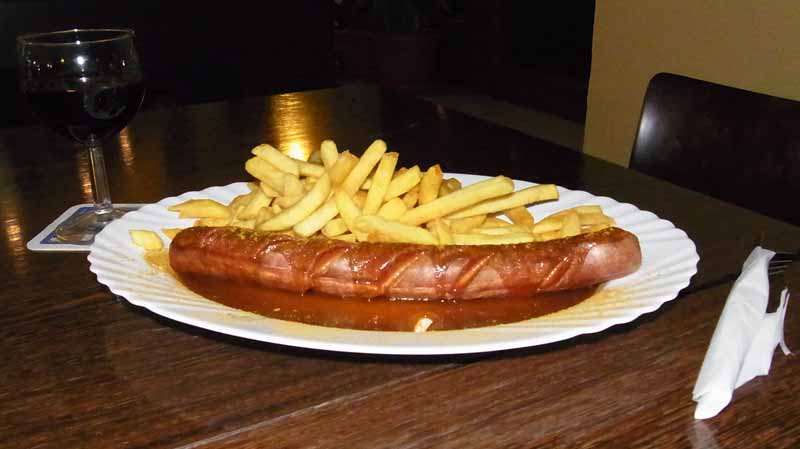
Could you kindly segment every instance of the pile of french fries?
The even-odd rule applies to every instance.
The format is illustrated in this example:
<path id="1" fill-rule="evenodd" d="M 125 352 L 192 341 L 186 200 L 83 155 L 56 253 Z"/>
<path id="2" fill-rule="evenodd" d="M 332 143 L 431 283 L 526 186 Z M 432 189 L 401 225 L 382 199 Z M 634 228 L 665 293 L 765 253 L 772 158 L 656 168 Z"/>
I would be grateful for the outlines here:
<path id="1" fill-rule="evenodd" d="M 168 208 L 183 218 L 194 218 L 196 226 L 233 226 L 258 230 L 288 233 L 300 237 L 322 236 L 354 242 L 399 242 L 438 245 L 470 245 L 509 244 L 551 240 L 599 230 L 614 224 L 613 219 L 605 215 L 599 206 L 580 206 L 559 212 L 537 221 L 527 208 L 530 204 L 559 199 L 555 185 L 545 184 L 516 190 L 512 180 L 502 175 L 463 187 L 457 179 L 445 177 L 438 163 L 424 171 L 417 165 L 407 168 L 398 166 L 399 153 L 388 151 L 385 141 L 375 140 L 359 157 L 348 151 L 339 152 L 334 141 L 326 140 L 306 161 L 291 158 L 268 144 L 259 145 L 252 149 L 253 156 L 245 164 L 245 169 L 255 180 L 249 183 L 249 192 L 236 197 L 227 205 L 208 199 L 190 200 Z M 143 230 L 130 232 L 134 243 L 147 249 L 161 249 L 158 234 Z M 171 238 L 180 229 L 163 229 L 166 235 Z"/>

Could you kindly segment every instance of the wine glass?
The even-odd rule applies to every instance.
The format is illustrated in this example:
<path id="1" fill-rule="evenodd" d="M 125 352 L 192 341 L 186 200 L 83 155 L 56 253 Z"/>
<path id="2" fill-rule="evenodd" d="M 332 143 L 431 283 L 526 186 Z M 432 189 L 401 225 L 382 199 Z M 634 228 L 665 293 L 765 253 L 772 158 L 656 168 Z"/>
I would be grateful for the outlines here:
<path id="1" fill-rule="evenodd" d="M 82 144 L 88 152 L 92 171 L 94 207 L 86 213 L 74 215 L 56 228 L 55 236 L 61 243 L 82 244 L 92 243 L 95 235 L 107 224 L 124 213 L 112 205 L 101 144 L 102 140 L 121 131 L 136 114 L 143 100 L 145 90 L 142 71 L 134 42 L 134 31 L 126 29 L 73 29 L 62 31 L 22 35 L 17 38 L 17 50 L 20 87 L 35 116 L 53 130 Z"/>

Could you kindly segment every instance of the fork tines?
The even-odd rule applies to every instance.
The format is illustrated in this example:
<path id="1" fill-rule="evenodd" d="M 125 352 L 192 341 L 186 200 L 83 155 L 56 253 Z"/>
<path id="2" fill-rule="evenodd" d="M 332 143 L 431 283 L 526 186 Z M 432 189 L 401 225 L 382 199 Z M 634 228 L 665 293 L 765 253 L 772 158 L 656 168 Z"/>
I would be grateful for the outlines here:
<path id="1" fill-rule="evenodd" d="M 780 259 L 786 259 L 795 260 L 798 256 L 798 251 L 794 252 L 778 251 L 779 252 L 775 252 L 775 257 L 774 255 L 773 260 Z"/>
<path id="2" fill-rule="evenodd" d="M 787 267 L 798 258 L 798 252 L 776 252 L 774 257 L 770 261 L 768 265 L 768 275 L 773 276 L 778 275 L 784 272 Z"/>

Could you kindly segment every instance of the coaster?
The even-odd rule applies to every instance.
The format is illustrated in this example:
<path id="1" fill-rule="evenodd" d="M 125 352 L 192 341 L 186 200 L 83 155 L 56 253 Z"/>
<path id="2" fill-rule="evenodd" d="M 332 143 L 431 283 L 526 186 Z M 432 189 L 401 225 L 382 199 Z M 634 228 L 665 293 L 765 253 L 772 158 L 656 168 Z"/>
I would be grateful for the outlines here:
<path id="1" fill-rule="evenodd" d="M 27 248 L 31 251 L 54 252 L 88 252 L 90 247 L 93 242 L 89 241 L 78 244 L 69 244 L 59 241 L 55 234 L 55 229 L 62 223 L 67 220 L 89 213 L 93 213 L 94 208 L 92 204 L 79 204 L 69 208 L 26 244 Z M 123 210 L 127 212 L 139 209 L 145 204 L 114 204 L 114 208 Z"/>

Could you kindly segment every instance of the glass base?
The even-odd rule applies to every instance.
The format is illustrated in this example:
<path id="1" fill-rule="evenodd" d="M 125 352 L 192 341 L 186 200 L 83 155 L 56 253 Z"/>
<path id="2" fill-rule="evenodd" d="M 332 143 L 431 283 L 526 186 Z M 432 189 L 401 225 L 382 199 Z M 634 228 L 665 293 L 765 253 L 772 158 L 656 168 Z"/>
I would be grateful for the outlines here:
<path id="1" fill-rule="evenodd" d="M 129 209 L 114 208 L 110 214 L 99 214 L 93 209 L 87 209 L 74 215 L 56 227 L 53 235 L 54 239 L 61 243 L 70 244 L 85 244 L 93 242 L 94 238 L 103 228 L 114 220 L 123 216 Z"/>

